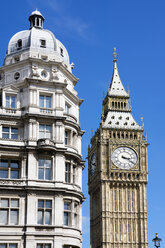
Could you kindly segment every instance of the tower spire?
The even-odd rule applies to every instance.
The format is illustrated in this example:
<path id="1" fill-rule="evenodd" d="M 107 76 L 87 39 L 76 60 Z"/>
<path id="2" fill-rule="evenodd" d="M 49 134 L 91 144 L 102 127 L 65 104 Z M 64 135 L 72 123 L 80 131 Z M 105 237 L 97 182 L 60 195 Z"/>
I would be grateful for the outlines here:
<path id="1" fill-rule="evenodd" d="M 108 91 L 108 95 L 110 96 L 114 96 L 129 97 L 129 95 L 124 88 L 124 87 L 121 81 L 118 70 L 117 65 L 117 57 L 118 55 L 116 51 L 116 48 L 114 48 L 113 56 L 113 60 L 114 64 L 112 78 L 110 86 Z"/>

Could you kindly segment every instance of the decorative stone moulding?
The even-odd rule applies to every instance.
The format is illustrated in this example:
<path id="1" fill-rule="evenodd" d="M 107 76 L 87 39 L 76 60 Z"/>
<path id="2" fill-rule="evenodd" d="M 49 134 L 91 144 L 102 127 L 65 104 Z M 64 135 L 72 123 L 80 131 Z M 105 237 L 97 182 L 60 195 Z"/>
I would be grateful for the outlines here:
<path id="1" fill-rule="evenodd" d="M 55 142 L 49 139 L 39 139 L 37 143 L 38 147 L 48 146 L 52 147 L 53 146 L 54 147 L 55 146 Z"/>

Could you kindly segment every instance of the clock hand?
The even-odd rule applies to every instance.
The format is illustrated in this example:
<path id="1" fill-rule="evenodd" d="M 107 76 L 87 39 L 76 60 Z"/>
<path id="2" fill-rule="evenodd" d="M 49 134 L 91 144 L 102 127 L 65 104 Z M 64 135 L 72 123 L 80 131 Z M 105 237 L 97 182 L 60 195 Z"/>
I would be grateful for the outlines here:
<path id="1" fill-rule="evenodd" d="M 131 160 L 131 158 L 126 157 L 122 156 L 123 159 L 127 159 L 128 160 L 133 164 L 135 163 Z"/>
<path id="2" fill-rule="evenodd" d="M 124 156 L 120 156 L 124 159 L 130 160 L 130 158 Z"/>

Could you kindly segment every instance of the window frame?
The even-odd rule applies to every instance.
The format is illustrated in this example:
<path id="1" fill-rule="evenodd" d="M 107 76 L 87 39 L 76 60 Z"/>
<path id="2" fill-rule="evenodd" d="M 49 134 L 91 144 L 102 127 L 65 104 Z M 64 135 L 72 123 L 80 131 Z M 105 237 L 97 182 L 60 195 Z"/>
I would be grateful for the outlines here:
<path id="1" fill-rule="evenodd" d="M 17 100 L 16 95 L 12 94 L 10 94 L 6 93 L 5 96 L 5 108 L 10 109 L 16 109 L 17 107 Z M 12 107 L 12 99 L 14 96 L 14 107 Z M 7 102 L 7 97 L 9 97 L 9 99 Z M 8 105 L 7 103 L 8 101 Z"/>
<path id="2" fill-rule="evenodd" d="M 39 108 L 42 109 L 52 109 L 53 97 L 53 95 L 51 94 L 45 94 L 41 92 L 39 94 Z M 49 97 L 50 97 L 50 102 L 46 99 Z M 47 106 L 47 102 L 50 103 L 48 105 L 51 105 L 49 106 L 51 107 Z M 43 103 L 44 104 L 41 104 L 41 100 Z M 43 99 L 40 98 L 43 97 Z"/>
<path id="3" fill-rule="evenodd" d="M 2 139 L 6 139 L 17 140 L 19 139 L 19 129 L 17 127 L 13 126 L 9 126 L 3 125 L 2 128 Z M 17 137 L 15 138 L 12 137 L 13 135 L 17 135 Z M 14 129 L 18 131 L 16 133 L 12 131 L 14 130 Z M 8 135 L 8 137 L 4 137 L 4 135 Z M 7 131 L 3 130 L 6 129 L 5 128 L 9 130 Z"/>
<path id="4" fill-rule="evenodd" d="M 64 206 L 63 221 L 63 225 L 66 226 L 74 227 L 79 228 L 79 223 L 80 207 L 80 203 L 78 201 L 70 199 L 64 199 Z M 69 207 L 66 208 L 65 206 L 67 205 L 65 205 L 66 203 Z M 76 217 L 76 222 L 75 220 Z M 76 205 L 76 209 L 75 207 Z"/>
<path id="5" fill-rule="evenodd" d="M 66 162 L 65 165 L 65 182 L 67 183 L 71 183 L 71 163 L 70 162 Z"/>
<path id="6" fill-rule="evenodd" d="M 21 50 L 22 48 L 22 39 L 19 39 L 17 42 L 17 50 Z"/>
<path id="7" fill-rule="evenodd" d="M 71 143 L 71 130 L 67 129 L 65 129 L 64 138 L 64 144 L 66 145 L 70 145 Z"/>
<path id="8" fill-rule="evenodd" d="M 52 125 L 51 124 L 39 123 L 39 139 L 52 139 Z M 50 128 L 50 132 L 48 132 L 46 128 L 49 126 Z M 50 137 L 47 137 L 47 134 L 50 134 Z M 42 128 L 41 130 L 41 126 L 44 126 L 43 130 Z M 41 134 L 43 134 L 43 138 L 42 135 Z"/>
<path id="9" fill-rule="evenodd" d="M 50 248 L 52 247 L 52 244 L 50 243 L 37 243 L 36 246 L 36 248 Z M 47 247 L 47 246 L 48 246 L 49 247 Z"/>
<path id="10" fill-rule="evenodd" d="M 66 160 L 65 163 L 65 183 L 69 183 L 76 184 L 77 168 L 77 163 L 74 162 L 76 161 L 70 160 Z"/>
<path id="11" fill-rule="evenodd" d="M 64 224 L 63 222 L 64 226 L 71 226 L 71 218 L 72 210 L 71 212 L 72 206 L 71 205 L 72 203 L 70 199 L 70 201 L 68 200 L 64 200 Z M 68 204 L 69 205 L 69 209 L 67 209 L 65 208 L 65 204 Z M 65 218 L 67 218 L 67 225 L 65 219 Z"/>
<path id="12" fill-rule="evenodd" d="M 3 223 L 1 222 L 0 224 L 3 225 L 19 225 L 19 217 L 20 203 L 20 199 L 18 198 L 10 198 L 0 197 L 0 213 L 2 209 L 2 211 L 5 211 L 7 212 L 7 223 Z M 11 223 L 12 215 L 11 213 L 13 212 L 14 211 L 16 212 L 17 210 L 17 222 L 15 223 Z M 1 206 L 2 203 L 1 202 L 3 200 L 7 200 L 8 202 L 8 206 Z M 18 201 L 18 206 L 16 206 L 12 207 L 12 201 Z"/>
<path id="13" fill-rule="evenodd" d="M 52 199 L 38 199 L 37 202 L 38 203 L 37 206 L 37 224 L 40 225 L 52 225 L 52 208 L 53 204 L 52 203 Z M 48 212 L 50 213 L 50 217 L 49 222 L 51 223 L 45 223 L 46 221 L 45 222 L 46 218 L 46 213 Z M 41 219 L 42 217 L 42 223 L 39 223 L 39 212 L 43 212 L 42 213 Z M 47 202 L 51 202 L 51 207 L 49 208 L 48 206 L 47 208 L 45 203 Z M 43 207 L 39 207 L 39 201 L 43 201 Z"/>
<path id="14" fill-rule="evenodd" d="M 52 179 L 53 163 L 53 162 L 52 158 L 42 158 L 42 157 L 38 159 L 38 176 L 38 180 L 51 181 Z M 40 173 L 39 170 L 43 169 L 41 170 L 43 170 L 43 178 L 39 178 Z M 46 175 L 47 172 L 46 172 L 49 168 L 49 171 L 50 179 L 47 179 L 46 177 L 47 173 Z M 51 167 L 47 166 L 47 163 L 46 165 L 45 161 L 51 161 Z M 41 161 L 44 161 L 44 163 L 43 165 L 39 165 L 40 161 L 42 163 Z"/>
<path id="15" fill-rule="evenodd" d="M 15 248 L 18 248 L 18 243 L 0 243 L 0 247 L 2 245 L 6 246 L 3 248 L 14 248 L 10 246 L 16 245 Z"/>
<path id="16" fill-rule="evenodd" d="M 65 113 L 69 115 L 71 111 L 71 105 L 67 102 L 65 102 Z"/>
<path id="17" fill-rule="evenodd" d="M 0 174 L 3 171 L 7 171 L 8 177 L 1 177 L 0 175 L 0 179 L 7 179 L 18 180 L 20 177 L 20 161 L 17 159 L 9 159 L 1 158 L 0 161 Z M 13 177 L 11 176 L 13 171 L 17 171 L 18 173 L 18 177 L 16 178 L 17 177 Z M 8 166 L 7 167 L 3 166 L 1 166 L 1 163 L 6 161 L 8 164 Z M 12 167 L 11 164 L 13 163 L 17 163 L 18 165 L 17 169 L 16 167 Z"/>
<path id="18" fill-rule="evenodd" d="M 64 50 L 61 46 L 60 48 L 60 54 L 63 58 L 64 56 Z"/>
<path id="19" fill-rule="evenodd" d="M 40 47 L 45 48 L 46 48 L 46 39 L 40 39 Z"/>

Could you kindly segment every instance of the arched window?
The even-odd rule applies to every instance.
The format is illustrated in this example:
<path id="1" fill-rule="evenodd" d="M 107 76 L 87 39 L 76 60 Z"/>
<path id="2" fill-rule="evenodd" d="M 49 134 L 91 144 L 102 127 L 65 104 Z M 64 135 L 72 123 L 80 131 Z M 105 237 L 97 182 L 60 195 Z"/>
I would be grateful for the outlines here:
<path id="1" fill-rule="evenodd" d="M 22 48 L 22 40 L 20 38 L 17 42 L 17 50 L 23 49 Z"/>
<path id="2" fill-rule="evenodd" d="M 112 102 L 112 108 L 114 108 L 114 102 Z"/>

